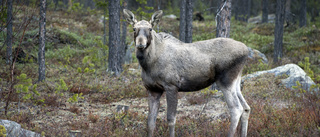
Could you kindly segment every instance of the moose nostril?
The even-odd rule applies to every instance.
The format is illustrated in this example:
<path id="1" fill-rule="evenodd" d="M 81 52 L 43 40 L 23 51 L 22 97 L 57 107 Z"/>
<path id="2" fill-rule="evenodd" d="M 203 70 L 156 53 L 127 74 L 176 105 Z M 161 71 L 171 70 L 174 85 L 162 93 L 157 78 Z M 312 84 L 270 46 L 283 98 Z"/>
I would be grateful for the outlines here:
<path id="1" fill-rule="evenodd" d="M 137 48 L 142 49 L 146 47 L 145 45 L 139 44 L 141 45 L 136 45 Z"/>

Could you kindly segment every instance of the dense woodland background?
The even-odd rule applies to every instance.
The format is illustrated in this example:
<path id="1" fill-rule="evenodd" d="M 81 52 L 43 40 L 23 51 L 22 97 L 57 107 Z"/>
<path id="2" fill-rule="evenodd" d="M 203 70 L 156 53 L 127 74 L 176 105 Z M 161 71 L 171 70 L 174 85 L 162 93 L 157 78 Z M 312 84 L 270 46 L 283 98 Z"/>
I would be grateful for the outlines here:
<path id="1" fill-rule="evenodd" d="M 144 99 L 147 95 L 140 77 L 140 68 L 134 53 L 132 26 L 126 23 L 123 17 L 122 9 L 126 8 L 134 12 L 138 20 L 150 20 L 151 15 L 158 10 L 163 10 L 164 14 L 160 24 L 154 30 L 168 33 L 187 43 L 219 37 L 229 37 L 244 43 L 250 48 L 258 50 L 266 56 L 268 63 L 259 57 L 249 60 L 243 71 L 243 76 L 258 71 L 267 70 L 290 63 L 298 64 L 316 84 L 314 88 L 320 88 L 320 2 L 316 0 L 145 0 L 0 0 L 0 119 L 6 119 L 18 122 L 24 128 L 48 136 L 66 136 L 74 130 L 85 136 L 146 136 L 146 114 L 135 110 L 138 106 L 130 105 L 128 111 L 119 112 L 114 107 L 122 107 L 116 103 L 125 100 Z M 248 136 L 320 136 L 320 101 L 319 94 L 314 94 L 303 89 L 299 83 L 292 89 L 284 87 L 279 81 L 286 76 L 265 75 L 243 84 L 243 93 L 252 109 L 249 121 Z M 178 117 L 176 129 L 178 136 L 225 136 L 229 122 L 228 117 L 222 116 L 214 119 L 201 113 L 196 117 Z M 188 106 L 206 106 L 209 99 L 224 99 L 217 91 L 207 88 L 198 93 L 179 93 L 180 98 L 186 98 Z M 157 136 L 164 136 L 168 135 L 166 120 L 159 117 L 157 125 Z M 304 95 L 296 96 L 299 92 Z M 0 129 L 0 136 L 4 132 Z"/>

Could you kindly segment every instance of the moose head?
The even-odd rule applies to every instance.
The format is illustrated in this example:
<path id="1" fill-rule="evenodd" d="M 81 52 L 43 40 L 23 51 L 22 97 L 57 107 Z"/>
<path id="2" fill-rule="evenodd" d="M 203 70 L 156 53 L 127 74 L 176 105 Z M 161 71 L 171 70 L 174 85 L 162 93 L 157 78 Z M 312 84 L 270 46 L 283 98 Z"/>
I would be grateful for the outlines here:
<path id="1" fill-rule="evenodd" d="M 134 41 L 137 49 L 144 49 L 148 47 L 151 43 L 152 39 L 152 34 L 153 30 L 152 28 L 158 24 L 161 18 L 163 13 L 162 10 L 160 10 L 156 12 L 152 15 L 151 19 L 149 22 L 144 20 L 142 20 L 138 22 L 135 18 L 135 16 L 130 10 L 124 9 L 123 11 L 126 19 L 128 23 L 129 23 L 133 26 L 134 36 Z"/>

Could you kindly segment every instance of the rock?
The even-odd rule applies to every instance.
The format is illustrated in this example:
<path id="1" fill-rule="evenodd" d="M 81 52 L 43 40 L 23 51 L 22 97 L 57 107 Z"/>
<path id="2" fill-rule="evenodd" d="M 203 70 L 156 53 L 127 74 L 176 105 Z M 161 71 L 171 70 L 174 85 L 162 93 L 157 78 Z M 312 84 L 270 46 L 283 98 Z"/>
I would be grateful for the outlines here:
<path id="1" fill-rule="evenodd" d="M 285 74 L 289 77 L 288 78 L 282 79 L 281 82 L 284 85 L 288 88 L 293 89 L 292 86 L 296 86 L 296 81 L 300 81 L 298 82 L 303 86 L 301 87 L 307 91 L 310 91 L 310 87 L 313 85 L 315 85 L 314 81 L 305 73 L 303 69 L 301 69 L 298 65 L 294 64 L 287 64 L 283 66 L 282 66 L 269 70 L 263 71 L 259 71 L 252 74 L 248 74 L 248 75 L 242 77 L 242 81 L 246 81 L 247 80 L 258 76 L 267 73 L 272 73 L 276 75 L 274 76 L 280 76 L 284 74 Z M 318 89 L 313 89 L 314 92 L 318 92 L 320 90 Z"/>
<path id="2" fill-rule="evenodd" d="M 82 134 L 81 130 L 70 130 L 69 133 L 70 137 L 81 137 L 82 135 Z"/>
<path id="3" fill-rule="evenodd" d="M 263 63 L 268 64 L 268 60 L 265 55 L 266 54 L 264 54 L 257 50 L 253 49 L 249 47 L 248 46 L 249 52 L 248 58 L 253 60 L 257 60 L 261 59 Z"/>
<path id="4" fill-rule="evenodd" d="M 164 18 L 175 19 L 177 19 L 177 16 L 173 14 L 169 14 L 171 15 L 165 15 Z"/>
<path id="5" fill-rule="evenodd" d="M 0 125 L 3 125 L 6 129 L 6 136 L 11 137 L 40 137 L 41 135 L 37 133 L 27 130 L 21 128 L 21 125 L 13 121 L 5 120 L 1 120 L 0 118 Z"/>
<path id="6" fill-rule="evenodd" d="M 260 14 L 259 16 L 253 17 L 248 19 L 248 23 L 252 23 L 257 24 L 262 22 L 262 18 Z M 275 14 L 269 14 L 268 17 L 268 23 L 274 23 L 275 18 Z"/>
<path id="7" fill-rule="evenodd" d="M 122 105 L 118 105 L 117 107 L 117 111 L 118 113 L 125 112 L 129 110 L 129 106 Z"/>

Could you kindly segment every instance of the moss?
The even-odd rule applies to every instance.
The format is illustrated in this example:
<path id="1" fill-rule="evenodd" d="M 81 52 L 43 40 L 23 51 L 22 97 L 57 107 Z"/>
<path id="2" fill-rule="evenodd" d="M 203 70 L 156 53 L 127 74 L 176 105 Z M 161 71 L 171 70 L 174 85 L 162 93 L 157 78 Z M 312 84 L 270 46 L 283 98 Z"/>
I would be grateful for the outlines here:
<path id="1" fill-rule="evenodd" d="M 4 126 L 2 125 L 0 125 L 0 137 L 6 137 L 6 130 Z"/>

